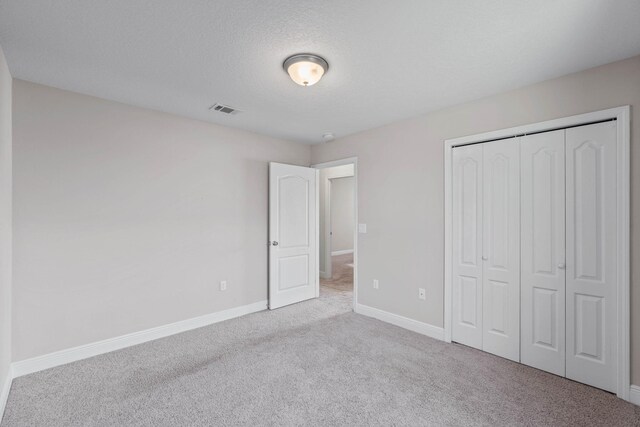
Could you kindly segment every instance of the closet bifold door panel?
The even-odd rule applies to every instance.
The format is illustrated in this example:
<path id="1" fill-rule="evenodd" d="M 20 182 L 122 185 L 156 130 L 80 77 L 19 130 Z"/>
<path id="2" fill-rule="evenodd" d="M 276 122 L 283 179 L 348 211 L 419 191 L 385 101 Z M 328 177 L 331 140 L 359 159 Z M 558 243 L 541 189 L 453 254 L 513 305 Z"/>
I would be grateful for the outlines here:
<path id="1" fill-rule="evenodd" d="M 521 156 L 521 362 L 561 376 L 565 374 L 565 180 L 565 129 L 521 137 Z"/>
<path id="2" fill-rule="evenodd" d="M 517 139 L 506 140 L 453 148 L 453 240 L 452 244 L 453 260 L 453 297 L 454 303 L 452 340 L 479 349 L 516 361 L 520 359 L 520 310 L 519 255 L 520 248 L 519 147 Z"/>
<path id="3" fill-rule="evenodd" d="M 453 266 L 452 285 L 453 312 L 452 317 L 452 340 L 482 350 L 482 189 L 483 168 L 482 155 L 482 146 L 479 144 L 453 148 L 452 199 L 452 262 Z"/>
<path id="4" fill-rule="evenodd" d="M 617 249 L 617 228 L 616 139 L 616 122 L 606 122 L 566 129 L 566 188 L 567 200 L 566 207 L 567 229 L 567 355 L 566 376 L 571 379 L 610 391 L 616 392 L 617 352 L 617 277 L 616 273 Z"/>
<path id="5" fill-rule="evenodd" d="M 483 295 L 482 310 L 483 316 L 482 327 L 483 331 L 482 350 L 516 361 L 520 360 L 520 197 L 520 158 L 518 138 L 511 139 L 480 144 L 483 150 L 483 251 L 482 255 L 483 273 L 482 287 Z"/>
<path id="6" fill-rule="evenodd" d="M 588 385 L 612 392 L 626 400 L 631 394 L 629 340 L 629 158 L 629 106 L 459 138 L 446 140 L 445 165 L 446 212 L 445 235 L 445 338 Z"/>

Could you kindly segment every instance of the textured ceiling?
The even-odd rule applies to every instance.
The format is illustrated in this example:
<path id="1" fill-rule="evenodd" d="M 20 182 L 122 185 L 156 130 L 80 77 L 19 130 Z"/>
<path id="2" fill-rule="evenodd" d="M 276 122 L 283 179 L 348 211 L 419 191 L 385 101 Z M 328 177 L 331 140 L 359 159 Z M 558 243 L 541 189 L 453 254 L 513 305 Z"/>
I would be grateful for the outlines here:
<path id="1" fill-rule="evenodd" d="M 395 0 L 289 0 L 0 0 L 0 40 L 14 77 L 74 91 L 306 143 L 321 142 L 323 133 L 332 132 L 338 137 L 477 98 L 640 54 L 640 0 L 483 0 Z M 330 70 L 319 84 L 305 89 L 294 84 L 280 67 L 287 55 L 309 51 L 323 56 L 330 62 Z M 244 111 L 230 117 L 207 110 L 216 101 Z"/>

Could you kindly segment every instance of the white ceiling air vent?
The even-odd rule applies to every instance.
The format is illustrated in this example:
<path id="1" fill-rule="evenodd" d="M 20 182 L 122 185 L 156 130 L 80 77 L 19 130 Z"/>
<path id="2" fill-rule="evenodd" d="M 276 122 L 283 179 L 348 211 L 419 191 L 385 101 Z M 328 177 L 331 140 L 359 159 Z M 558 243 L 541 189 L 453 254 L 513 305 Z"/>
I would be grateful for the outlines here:
<path id="1" fill-rule="evenodd" d="M 209 108 L 210 111 L 215 111 L 226 114 L 230 115 L 234 115 L 239 113 L 241 111 L 239 110 L 229 106 L 217 103 L 216 103 Z"/>

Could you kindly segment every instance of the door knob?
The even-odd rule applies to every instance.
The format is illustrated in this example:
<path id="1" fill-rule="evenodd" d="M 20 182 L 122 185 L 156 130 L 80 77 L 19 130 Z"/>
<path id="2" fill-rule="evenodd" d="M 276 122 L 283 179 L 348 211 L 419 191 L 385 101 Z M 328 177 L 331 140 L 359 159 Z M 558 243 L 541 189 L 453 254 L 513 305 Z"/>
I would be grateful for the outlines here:
<path id="1" fill-rule="evenodd" d="M 273 241 L 272 244 L 274 246 L 278 246 L 279 243 L 277 241 Z"/>
<path id="2" fill-rule="evenodd" d="M 565 269 L 565 264 L 563 263 L 559 263 L 558 266 L 559 269 Z"/>
<path id="3" fill-rule="evenodd" d="M 488 257 L 484 256 L 483 255 L 482 260 L 487 261 L 488 259 Z"/>

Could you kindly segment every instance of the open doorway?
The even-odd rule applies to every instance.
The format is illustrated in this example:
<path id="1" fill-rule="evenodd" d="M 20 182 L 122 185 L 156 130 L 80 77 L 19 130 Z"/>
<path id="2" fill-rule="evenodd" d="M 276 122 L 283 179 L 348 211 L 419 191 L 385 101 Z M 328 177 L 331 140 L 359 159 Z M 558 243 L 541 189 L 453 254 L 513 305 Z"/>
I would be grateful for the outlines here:
<path id="1" fill-rule="evenodd" d="M 352 158 L 305 167 L 273 162 L 269 163 L 269 278 L 268 282 L 269 308 L 274 309 L 318 297 L 322 298 L 338 311 L 355 309 L 358 285 L 358 246 L 356 236 L 356 224 L 359 232 L 366 232 L 366 226 L 357 222 L 357 158 Z"/>
<path id="2" fill-rule="evenodd" d="M 312 166 L 320 170 L 318 176 L 319 202 L 319 271 L 320 297 L 324 298 L 344 301 L 348 299 L 350 304 L 355 305 L 356 298 L 357 268 L 357 171 L 356 159 L 346 159 Z"/>

